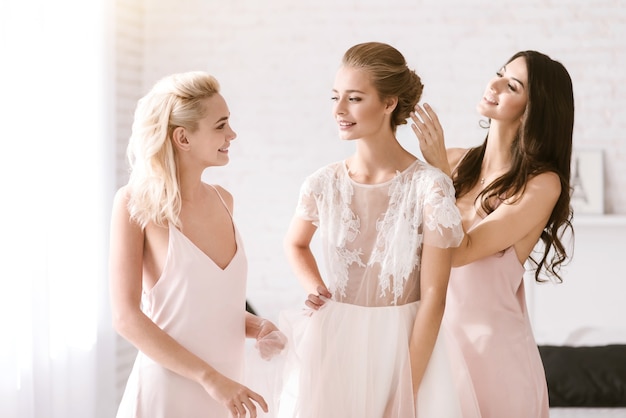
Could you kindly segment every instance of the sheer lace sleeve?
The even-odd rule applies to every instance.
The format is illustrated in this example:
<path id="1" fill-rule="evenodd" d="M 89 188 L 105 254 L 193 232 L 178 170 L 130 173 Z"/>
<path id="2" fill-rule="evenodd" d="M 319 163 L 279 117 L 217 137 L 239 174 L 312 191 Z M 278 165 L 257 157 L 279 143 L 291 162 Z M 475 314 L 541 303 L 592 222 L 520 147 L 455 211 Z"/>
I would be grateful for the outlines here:
<path id="1" fill-rule="evenodd" d="M 463 236 L 460 213 L 456 207 L 452 181 L 441 171 L 417 160 L 411 166 L 387 182 L 374 185 L 361 185 L 351 180 L 342 161 L 320 169 L 306 178 L 301 187 L 296 213 L 301 219 L 311 221 L 319 230 L 326 269 L 325 279 L 336 300 L 367 306 L 385 306 L 419 300 L 419 275 L 421 252 L 424 244 L 444 248 L 459 246 Z"/>
<path id="2" fill-rule="evenodd" d="M 315 175 L 312 175 L 307 177 L 300 188 L 299 198 L 296 210 L 296 215 L 305 220 L 312 221 L 314 225 L 319 227 L 319 213 L 318 206 L 316 201 L 314 188 L 317 183 Z"/>
<path id="3" fill-rule="evenodd" d="M 432 184 L 432 189 L 426 195 L 423 208 L 424 216 L 423 220 L 424 228 L 423 227 L 424 244 L 442 248 L 457 247 L 462 240 L 464 233 L 462 226 L 460 213 L 456 205 L 455 194 L 452 182 L 450 178 L 441 173 L 441 175 L 434 178 Z"/>

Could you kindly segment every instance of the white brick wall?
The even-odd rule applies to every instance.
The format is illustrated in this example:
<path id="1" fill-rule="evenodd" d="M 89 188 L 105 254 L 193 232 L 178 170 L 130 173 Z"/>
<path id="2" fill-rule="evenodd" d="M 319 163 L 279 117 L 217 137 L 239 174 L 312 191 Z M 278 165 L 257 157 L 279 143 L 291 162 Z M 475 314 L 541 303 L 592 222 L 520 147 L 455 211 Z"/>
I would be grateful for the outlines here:
<path id="1" fill-rule="evenodd" d="M 372 40 L 385 41 L 399 48 L 424 79 L 424 98 L 438 111 L 450 145 L 466 146 L 479 143 L 484 137 L 475 108 L 487 80 L 516 50 L 537 49 L 559 60 L 568 68 L 573 80 L 576 100 L 575 147 L 604 149 L 606 154 L 606 212 L 626 214 L 626 67 L 626 8 L 623 0 L 535 0 L 502 2 L 453 0 L 338 1 L 240 0 L 221 1 L 181 0 L 133 0 L 130 15 L 120 14 L 127 35 L 119 44 L 119 65 L 128 70 L 119 76 L 119 92 L 127 98 L 141 94 L 160 77 L 173 72 L 200 69 L 212 72 L 220 80 L 232 113 L 232 125 L 239 135 L 231 148 L 231 162 L 227 167 L 207 170 L 205 181 L 223 184 L 236 198 L 236 221 L 243 234 L 250 263 L 249 300 L 260 313 L 274 319 L 281 309 L 299 306 L 304 296 L 283 255 L 282 239 L 290 219 L 303 177 L 321 165 L 348 156 L 353 146 L 339 142 L 331 115 L 330 94 L 334 73 L 345 50 L 354 43 Z M 400 130 L 399 137 L 410 151 L 419 152 L 408 127 Z M 133 28 L 133 22 L 138 22 L 139 4 L 144 7 L 144 30 Z M 127 101 L 122 109 L 125 122 L 117 127 L 127 131 L 130 111 Z M 119 135 L 124 147 L 128 132 Z M 140 48 L 139 35 L 146 37 Z"/>

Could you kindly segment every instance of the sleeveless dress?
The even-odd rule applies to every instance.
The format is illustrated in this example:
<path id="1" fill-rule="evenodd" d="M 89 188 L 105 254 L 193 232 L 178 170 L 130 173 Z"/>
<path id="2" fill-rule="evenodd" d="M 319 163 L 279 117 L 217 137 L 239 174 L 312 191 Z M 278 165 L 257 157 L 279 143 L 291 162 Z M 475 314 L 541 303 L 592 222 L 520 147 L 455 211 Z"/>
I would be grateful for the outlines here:
<path id="1" fill-rule="evenodd" d="M 189 350 L 204 360 L 222 374 L 236 381 L 242 381 L 245 349 L 245 316 L 247 261 L 241 239 L 233 221 L 237 249 L 235 255 L 226 268 L 222 269 L 179 230 L 170 223 L 167 259 L 161 276 L 154 288 L 142 294 L 142 310 L 162 329 Z M 117 413 L 117 418 L 229 418 L 228 411 L 216 401 L 197 383 L 166 369 L 139 351 Z"/>
<path id="2" fill-rule="evenodd" d="M 462 395 L 458 390 L 453 378 L 452 365 L 463 368 L 461 354 L 448 348 L 445 336 L 440 333 L 419 390 L 417 409 L 414 401 L 410 369 L 409 342 L 420 301 L 420 269 L 422 246 L 426 244 L 443 248 L 457 246 L 463 235 L 460 215 L 455 205 L 454 190 L 450 179 L 440 171 L 417 160 L 387 183 L 371 185 L 357 183 L 350 178 L 344 162 L 338 162 L 320 169 L 307 178 L 301 188 L 296 215 L 317 225 L 326 272 L 323 278 L 333 296 L 319 311 L 285 311 L 281 313 L 281 329 L 288 337 L 290 344 L 286 364 L 286 375 L 278 416 L 282 418 L 452 418 L 477 416 L 477 406 L 468 380 L 463 381 L 465 390 Z M 449 358 L 456 353 L 458 362 L 454 363 Z"/>
<path id="3" fill-rule="evenodd" d="M 544 369 L 532 331 L 526 304 L 523 277 L 525 269 L 518 259 L 514 248 L 510 247 L 504 251 L 460 267 L 452 268 L 447 295 L 447 302 L 442 326 L 454 336 L 462 351 L 472 380 L 483 418 L 547 418 L 549 414 L 548 394 Z"/>

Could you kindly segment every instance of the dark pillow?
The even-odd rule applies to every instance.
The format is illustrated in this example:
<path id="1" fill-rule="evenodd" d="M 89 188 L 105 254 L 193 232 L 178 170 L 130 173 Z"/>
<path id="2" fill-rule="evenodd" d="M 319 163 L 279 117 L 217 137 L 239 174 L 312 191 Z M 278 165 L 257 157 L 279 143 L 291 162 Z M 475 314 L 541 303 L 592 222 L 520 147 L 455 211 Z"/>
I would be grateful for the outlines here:
<path id="1" fill-rule="evenodd" d="M 626 406 L 626 345 L 607 345 L 605 346 L 583 346 L 579 347 L 561 346 L 539 346 L 547 381 L 550 407 L 603 407 Z"/>

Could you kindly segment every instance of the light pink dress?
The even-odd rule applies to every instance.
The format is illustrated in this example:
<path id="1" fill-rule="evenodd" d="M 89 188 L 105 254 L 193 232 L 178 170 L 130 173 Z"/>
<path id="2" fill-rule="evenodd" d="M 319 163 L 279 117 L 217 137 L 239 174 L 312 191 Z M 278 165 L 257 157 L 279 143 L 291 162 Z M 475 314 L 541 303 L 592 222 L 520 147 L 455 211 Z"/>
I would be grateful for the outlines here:
<path id="1" fill-rule="evenodd" d="M 237 247 L 236 253 L 226 268 L 222 269 L 179 230 L 170 224 L 167 260 L 161 276 L 154 288 L 142 294 L 142 309 L 156 324 L 185 347 L 203 359 L 222 374 L 240 383 L 243 375 L 245 344 L 245 299 L 247 260 L 239 233 L 233 223 Z M 206 393 L 200 385 L 164 368 L 139 351 L 117 414 L 117 418 L 227 418 L 229 414 L 225 408 Z"/>
<path id="2" fill-rule="evenodd" d="M 464 266 L 452 269 L 448 290 L 443 326 L 454 336 L 463 353 L 474 387 L 479 404 L 482 418 L 545 418 L 549 416 L 547 386 L 543 366 L 532 331 L 526 305 L 523 277 L 524 269 L 512 246 L 505 251 L 479 260 Z"/>

